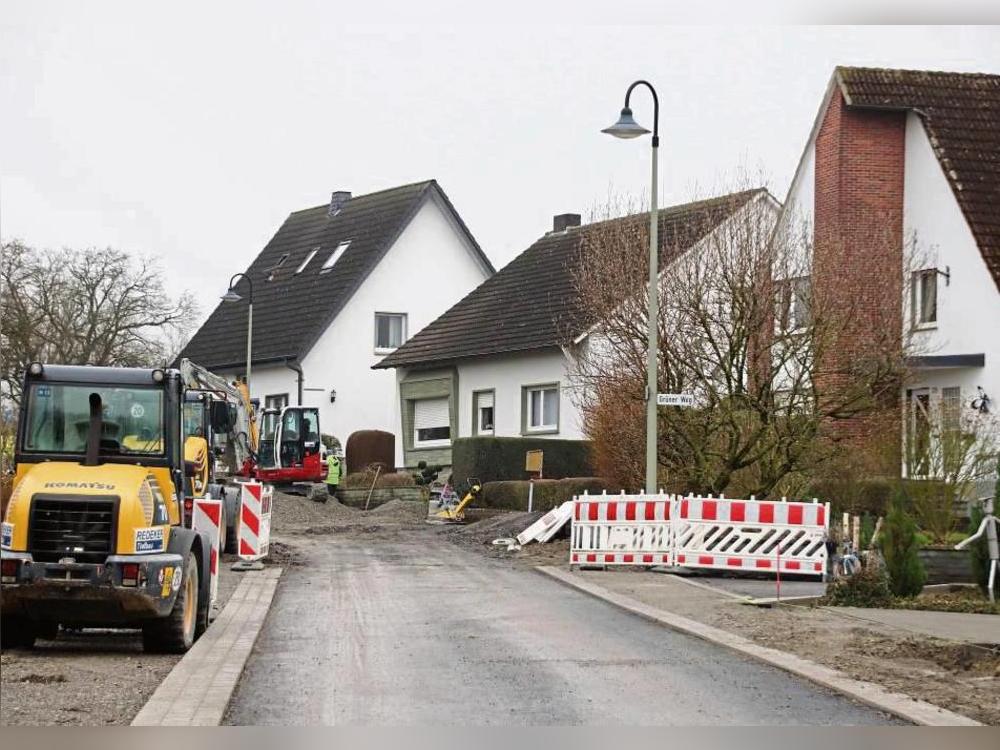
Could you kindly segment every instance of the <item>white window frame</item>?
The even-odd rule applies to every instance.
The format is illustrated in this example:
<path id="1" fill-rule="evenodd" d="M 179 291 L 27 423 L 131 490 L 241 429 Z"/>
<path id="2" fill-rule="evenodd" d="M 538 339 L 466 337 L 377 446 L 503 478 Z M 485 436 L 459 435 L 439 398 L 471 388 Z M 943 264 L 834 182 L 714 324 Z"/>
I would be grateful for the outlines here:
<path id="1" fill-rule="evenodd" d="M 379 346 L 378 335 L 378 325 L 380 317 L 384 317 L 393 318 L 397 317 L 401 319 L 400 330 L 400 346 L 407 341 L 407 328 L 408 316 L 406 313 L 390 312 L 375 312 L 374 317 L 374 352 L 377 354 L 387 354 L 396 350 L 397 346 L 388 346 L 390 347 Z"/>
<path id="2" fill-rule="evenodd" d="M 797 286 L 803 283 L 807 285 L 807 301 L 811 295 L 811 276 L 805 275 L 781 279 L 776 282 L 779 286 L 777 314 L 775 318 L 775 332 L 780 333 L 784 332 L 795 333 L 806 331 L 811 323 L 811 312 L 808 308 L 809 303 L 805 302 L 807 318 L 803 324 L 792 326 L 794 320 L 798 324 L 800 296 L 797 292 Z"/>
<path id="3" fill-rule="evenodd" d="M 281 410 L 289 405 L 289 393 L 279 393 L 277 394 L 269 394 L 265 395 L 264 408 L 273 408 Z"/>
<path id="4" fill-rule="evenodd" d="M 309 264 L 318 252 L 320 248 L 316 247 L 311 250 L 302 262 L 298 267 L 295 272 L 296 275 L 302 272 Z"/>
<path id="5" fill-rule="evenodd" d="M 335 265 L 349 247 L 351 243 L 351 240 L 346 240 L 341 242 L 340 242 L 323 264 L 320 270 L 321 274 L 327 273 L 332 270 Z"/>
<path id="6" fill-rule="evenodd" d="M 525 434 L 558 433 L 559 429 L 560 409 L 560 383 L 548 383 L 544 384 L 523 386 L 523 430 Z M 551 398 L 555 398 L 555 422 L 532 425 L 532 395 L 536 393 L 540 394 L 541 401 L 540 412 L 544 421 L 545 407 L 546 401 Z M 549 391 L 554 392 L 554 396 L 545 396 Z"/>
<path id="7" fill-rule="evenodd" d="M 276 273 L 287 260 L 289 256 L 289 253 L 284 253 L 274 265 L 269 269 L 268 275 L 265 280 L 269 282 L 274 279 Z"/>
<path id="8" fill-rule="evenodd" d="M 496 432 L 496 397 L 494 389 L 485 389 L 473 391 L 473 435 L 480 436 L 494 436 Z M 492 416 L 491 425 L 488 429 L 483 427 L 482 411 L 487 408 L 492 409 Z M 489 406 L 485 406 L 481 405 L 480 399 L 485 396 L 489 396 L 490 402 Z"/>
<path id="9" fill-rule="evenodd" d="M 449 447 L 451 444 L 451 407 L 450 400 L 447 396 L 424 399 L 414 400 L 413 405 L 413 448 L 426 448 Z M 418 422 L 418 413 L 419 404 L 428 401 L 444 401 L 448 420 L 447 426 L 449 430 L 449 438 L 421 440 L 419 434 L 420 429 L 432 429 L 434 428 L 421 428 Z M 446 425 L 440 425 L 441 428 Z"/>
<path id="10" fill-rule="evenodd" d="M 940 302 L 938 279 L 938 272 L 936 268 L 927 268 L 913 272 L 911 280 L 912 287 L 911 300 L 911 307 L 912 327 L 918 331 L 937 328 L 939 316 L 939 300 Z M 934 294 L 934 314 L 932 320 L 923 320 L 922 316 L 924 304 L 922 280 L 926 278 L 932 279 Z"/>

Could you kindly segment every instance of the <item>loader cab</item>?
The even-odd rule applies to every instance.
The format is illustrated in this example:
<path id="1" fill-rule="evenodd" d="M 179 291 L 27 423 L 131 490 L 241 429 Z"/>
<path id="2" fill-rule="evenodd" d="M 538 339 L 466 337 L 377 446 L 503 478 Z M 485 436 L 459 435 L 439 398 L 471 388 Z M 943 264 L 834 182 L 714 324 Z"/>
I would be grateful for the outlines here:
<path id="1" fill-rule="evenodd" d="M 261 426 L 259 458 L 258 466 L 261 477 L 276 481 L 318 481 L 322 472 L 320 456 L 321 446 L 318 408 L 312 407 L 290 406 L 280 409 L 267 408 L 262 411 L 260 422 Z"/>
<path id="2" fill-rule="evenodd" d="M 47 462 L 60 463 L 141 465 L 157 476 L 161 488 L 177 502 L 177 490 L 183 486 L 184 464 L 181 413 L 183 390 L 176 370 L 50 365 L 32 363 L 25 376 L 15 451 L 19 477 L 33 465 Z M 179 507 L 170 509 L 171 522 L 178 522 Z"/>

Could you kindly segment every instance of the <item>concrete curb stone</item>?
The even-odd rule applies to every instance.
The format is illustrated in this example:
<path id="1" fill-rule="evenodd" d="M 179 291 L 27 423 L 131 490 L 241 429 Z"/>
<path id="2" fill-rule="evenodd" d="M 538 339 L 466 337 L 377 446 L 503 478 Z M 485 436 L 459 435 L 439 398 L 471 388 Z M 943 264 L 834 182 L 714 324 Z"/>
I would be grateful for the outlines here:
<path id="1" fill-rule="evenodd" d="M 267 568 L 262 571 L 247 572 L 219 616 L 195 644 L 174 667 L 133 720 L 131 726 L 214 726 L 219 725 L 269 609 L 281 572 L 281 568 Z"/>

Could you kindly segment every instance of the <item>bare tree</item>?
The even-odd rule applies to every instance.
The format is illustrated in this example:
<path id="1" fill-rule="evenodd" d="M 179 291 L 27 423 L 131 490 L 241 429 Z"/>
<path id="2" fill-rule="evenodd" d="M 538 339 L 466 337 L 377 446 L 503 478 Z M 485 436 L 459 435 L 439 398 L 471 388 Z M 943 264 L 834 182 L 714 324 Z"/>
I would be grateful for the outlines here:
<path id="1" fill-rule="evenodd" d="M 786 216 L 778 227 L 779 204 L 764 190 L 743 190 L 722 198 L 689 205 L 681 214 L 661 217 L 661 278 L 659 315 L 659 391 L 693 393 L 695 408 L 664 407 L 659 410 L 659 460 L 661 485 L 702 493 L 736 492 L 764 496 L 796 491 L 814 468 L 829 456 L 838 436 L 834 424 L 855 420 L 897 400 L 906 357 L 897 291 L 866 299 L 865 319 L 859 323 L 851 291 L 827 275 L 821 289 L 813 285 L 811 229 L 806 223 Z M 595 441 L 599 471 L 629 487 L 641 486 L 646 327 L 648 214 L 598 222 L 585 230 L 573 282 L 592 334 L 576 358 L 575 389 L 589 436 Z M 843 337 L 860 325 L 870 330 L 863 356 L 842 356 Z M 619 211 L 628 201 L 617 201 L 608 213 Z M 889 236 L 872 238 L 872 242 L 892 242 Z"/>
<path id="2" fill-rule="evenodd" d="M 197 311 L 192 296 L 185 291 L 174 297 L 167 293 L 159 264 L 155 260 L 135 257 L 114 249 L 39 251 L 16 241 L 4 244 L 0 261 L 0 341 L 3 350 L 0 378 L 4 395 L 17 403 L 24 369 L 31 361 L 97 365 L 148 366 L 163 364 L 172 336 L 185 329 Z"/>

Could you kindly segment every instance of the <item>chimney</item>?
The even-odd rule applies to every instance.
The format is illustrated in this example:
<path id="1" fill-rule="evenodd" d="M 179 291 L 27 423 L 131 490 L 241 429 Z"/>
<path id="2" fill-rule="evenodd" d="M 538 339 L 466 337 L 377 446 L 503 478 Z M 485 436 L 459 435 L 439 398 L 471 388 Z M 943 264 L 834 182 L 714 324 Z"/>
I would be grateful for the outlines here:
<path id="1" fill-rule="evenodd" d="M 350 200 L 352 195 L 350 191 L 335 191 L 331 194 L 331 198 L 328 210 L 328 216 L 332 218 L 340 212 L 346 203 Z"/>
<path id="2" fill-rule="evenodd" d="M 573 213 L 567 213 L 553 216 L 553 232 L 561 232 L 572 227 L 579 227 L 581 224 L 581 215 Z"/>

